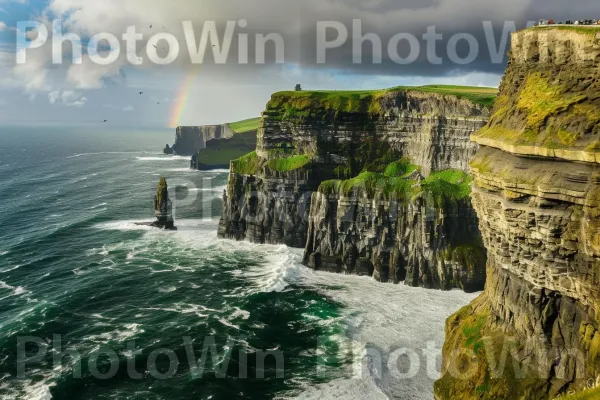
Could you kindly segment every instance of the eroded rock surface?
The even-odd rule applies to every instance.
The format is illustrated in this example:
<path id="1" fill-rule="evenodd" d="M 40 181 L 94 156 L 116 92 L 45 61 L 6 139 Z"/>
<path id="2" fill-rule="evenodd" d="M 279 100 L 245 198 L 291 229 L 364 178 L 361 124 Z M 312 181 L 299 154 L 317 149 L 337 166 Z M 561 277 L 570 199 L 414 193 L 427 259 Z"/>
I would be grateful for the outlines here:
<path id="1" fill-rule="evenodd" d="M 330 104 L 324 99 L 297 97 L 288 93 L 276 93 L 267 106 L 258 133 L 256 152 L 232 163 L 219 231 L 219 237 L 263 243 L 282 243 L 296 247 L 306 247 L 306 263 L 311 267 L 339 272 L 373 275 L 381 281 L 403 281 L 411 285 L 447 289 L 458 287 L 467 290 L 481 290 L 483 286 L 485 254 L 480 242 L 475 215 L 467 198 L 447 207 L 428 206 L 424 197 L 398 205 L 386 199 L 377 199 L 369 194 L 349 205 L 341 196 L 315 194 L 325 181 L 350 179 L 365 171 L 382 172 L 387 165 L 404 157 L 417 166 L 422 179 L 434 171 L 453 169 L 465 171 L 477 148 L 469 136 L 485 124 L 489 115 L 488 107 L 457 96 L 415 91 L 397 90 L 358 100 L 340 99 L 348 105 Z M 338 209 L 349 217 L 348 225 L 337 221 Z M 476 250 L 466 255 L 462 246 L 476 246 Z M 462 236 L 463 242 L 453 240 L 456 235 Z M 476 258 L 478 269 L 472 265 Z"/>
<path id="2" fill-rule="evenodd" d="M 570 391 L 578 391 L 600 383 L 600 169 L 598 155 L 600 83 L 599 76 L 600 47 L 593 34 L 560 30 L 538 31 L 534 29 L 514 34 L 512 55 L 490 123 L 473 138 L 482 145 L 471 164 L 474 183 L 472 199 L 488 255 L 486 289 L 480 298 L 448 320 L 444 350 L 444 377 L 436 383 L 436 398 L 441 399 L 483 399 L 506 398 L 549 399 Z M 505 366 L 492 365 L 491 361 L 501 362 L 503 346 L 508 355 Z M 468 355 L 457 359 L 457 351 Z"/>

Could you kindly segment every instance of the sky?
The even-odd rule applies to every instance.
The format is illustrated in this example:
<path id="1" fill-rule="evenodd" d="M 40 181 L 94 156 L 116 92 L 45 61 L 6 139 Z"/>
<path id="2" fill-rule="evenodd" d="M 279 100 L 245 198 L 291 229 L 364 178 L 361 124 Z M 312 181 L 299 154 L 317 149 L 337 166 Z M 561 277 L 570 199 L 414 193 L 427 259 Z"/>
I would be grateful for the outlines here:
<path id="1" fill-rule="evenodd" d="M 106 125 L 159 128 L 186 125 L 218 124 L 259 116 L 273 92 L 293 89 L 298 82 L 307 90 L 377 89 L 403 85 L 443 84 L 499 86 L 506 60 L 507 42 L 502 43 L 503 31 L 524 28 L 528 22 L 546 18 L 558 20 L 600 18 L 600 7 L 595 0 L 439 0 L 55 0 L 0 0 L 0 124 Z M 132 28 L 140 36 L 135 53 L 121 37 Z M 56 45 L 51 40 L 59 35 L 75 37 L 75 41 Z M 201 61 L 193 55 L 201 45 L 206 37 L 206 55 Z M 115 37 L 120 48 L 111 47 L 106 40 L 94 40 L 108 35 Z M 431 45 L 423 36 L 429 33 L 438 37 Z M 60 64 L 52 61 L 58 50 L 63 50 Z M 210 40 L 211 25 L 216 33 L 215 41 Z M 256 52 L 264 49 L 264 64 Z M 263 47 L 256 35 L 268 39 Z M 225 32 L 231 32 L 231 41 L 224 40 Z M 60 33 L 52 24 L 61 21 Z M 110 60 L 102 66 L 96 60 Z"/>

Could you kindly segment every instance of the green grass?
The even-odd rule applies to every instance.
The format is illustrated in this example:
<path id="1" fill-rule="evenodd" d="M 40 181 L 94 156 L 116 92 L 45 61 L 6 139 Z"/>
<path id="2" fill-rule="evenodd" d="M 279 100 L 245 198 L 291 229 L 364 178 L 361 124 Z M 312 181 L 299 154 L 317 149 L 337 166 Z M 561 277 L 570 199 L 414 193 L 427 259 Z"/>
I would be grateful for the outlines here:
<path id="1" fill-rule="evenodd" d="M 166 178 L 160 176 L 159 181 L 157 188 L 157 192 L 156 196 L 158 207 L 162 203 L 163 199 L 162 198 L 163 192 L 167 187 L 167 183 Z"/>
<path id="2" fill-rule="evenodd" d="M 359 194 L 357 193 L 364 190 L 371 199 L 378 194 L 382 194 L 386 198 L 406 198 L 411 192 L 412 182 L 400 177 L 389 177 L 379 173 L 369 172 L 363 172 L 356 177 L 342 182 L 340 188 L 344 195 L 348 195 L 352 193 Z"/>
<path id="3" fill-rule="evenodd" d="M 465 347 L 472 349 L 476 353 L 474 354 L 479 354 L 482 344 L 481 339 L 483 339 L 483 335 L 482 331 L 486 321 L 487 317 L 486 315 L 480 315 L 476 320 L 471 323 L 463 325 L 462 329 L 465 340 Z"/>
<path id="4" fill-rule="evenodd" d="M 566 110 L 573 105 L 587 99 L 586 93 L 575 96 L 564 95 L 565 90 L 560 86 L 550 84 L 549 80 L 545 78 L 539 73 L 533 73 L 528 76 L 525 82 L 524 88 L 521 92 L 516 106 L 527 113 L 527 125 L 526 130 L 539 131 L 541 125 L 550 116 Z"/>
<path id="5" fill-rule="evenodd" d="M 254 118 L 240 121 L 231 123 L 227 124 L 235 133 L 239 134 L 258 130 L 259 125 L 261 117 L 257 117 L 259 118 Z"/>
<path id="6" fill-rule="evenodd" d="M 323 182 L 319 188 L 320 192 L 328 194 L 341 194 L 345 196 L 352 194 L 358 195 L 360 193 L 364 192 L 371 198 L 378 196 L 382 196 L 385 198 L 408 198 L 412 193 L 412 186 L 415 182 L 406 178 L 414 171 L 419 169 L 414 165 L 406 158 L 391 163 L 385 167 L 383 172 L 362 171 L 358 176 L 345 180 L 332 180 Z"/>
<path id="7" fill-rule="evenodd" d="M 411 163 L 408 158 L 402 158 L 401 160 L 391 163 L 384 170 L 383 174 L 388 177 L 403 177 L 410 174 L 415 171 L 419 170 L 419 167 Z"/>
<path id="8" fill-rule="evenodd" d="M 299 155 L 290 157 L 280 158 L 273 159 L 267 162 L 267 167 L 275 171 L 284 172 L 299 169 L 311 163 L 312 159 L 307 155 Z"/>
<path id="9" fill-rule="evenodd" d="M 557 398 L 559 399 L 570 400 L 595 400 L 600 399 L 600 388 L 596 388 L 572 395 L 568 395 L 560 397 Z"/>
<path id="10" fill-rule="evenodd" d="M 600 32 L 600 26 L 592 25 L 586 26 L 578 25 L 574 25 L 568 26 L 562 25 L 560 26 L 547 26 L 527 28 L 521 31 L 545 31 L 562 30 L 576 32 L 581 34 L 590 35 L 594 35 Z"/>
<path id="11" fill-rule="evenodd" d="M 462 98 L 464 98 L 476 104 L 483 105 L 487 107 L 492 107 L 498 92 L 498 88 L 447 85 L 426 85 L 428 86 L 410 87 L 399 87 L 391 89 L 393 90 L 410 90 L 428 93 L 434 93 L 448 95 L 453 95 Z"/>
<path id="12" fill-rule="evenodd" d="M 259 158 L 255 151 L 231 162 L 231 172 L 246 175 L 254 175 L 258 173 L 260 165 L 259 164 Z"/>
<path id="13" fill-rule="evenodd" d="M 446 201 L 460 201 L 469 197 L 471 190 L 471 179 L 468 174 L 462 171 L 450 169 L 433 173 L 418 185 L 415 181 L 408 179 L 412 172 L 420 170 L 417 166 L 412 164 L 406 157 L 387 165 L 382 172 L 364 171 L 357 176 L 346 180 L 331 180 L 323 182 L 319 187 L 319 191 L 326 194 L 338 194 L 346 196 L 353 194 L 357 195 L 364 192 L 371 198 L 382 196 L 386 198 L 400 198 L 405 199 L 420 193 L 427 193 L 432 195 L 437 206 L 442 207 Z"/>
<path id="14" fill-rule="evenodd" d="M 346 180 L 331 180 L 322 182 L 318 189 L 320 193 L 329 194 L 336 194 L 345 196 L 358 195 L 365 193 L 369 198 L 382 197 L 386 199 L 407 199 L 412 193 L 412 186 L 415 182 L 401 177 L 388 177 L 381 173 L 371 172 L 366 171 L 353 178 Z"/>
<path id="15" fill-rule="evenodd" d="M 459 170 L 451 169 L 433 173 L 422 182 L 422 191 L 432 195 L 437 205 L 440 206 L 447 200 L 458 201 L 469 197 L 471 192 L 471 177 L 466 173 Z"/>
<path id="16" fill-rule="evenodd" d="M 582 133 L 586 131 L 594 133 L 594 127 L 600 124 L 600 113 L 595 103 L 591 101 L 589 92 L 577 92 L 573 93 L 570 85 L 563 83 L 550 73 L 534 72 L 526 76 L 517 95 L 511 97 L 507 94 L 503 94 L 498 97 L 491 121 L 496 122 L 489 124 L 477 132 L 475 136 L 518 145 L 536 146 L 554 149 L 580 147 L 586 147 L 594 136 Z M 500 124 L 511 116 L 516 109 L 524 116 L 523 124 L 509 127 Z"/>
<path id="17" fill-rule="evenodd" d="M 246 134 L 235 135 L 231 138 L 227 139 L 217 139 L 209 140 L 206 144 L 206 148 L 199 151 L 198 156 L 198 161 L 200 165 L 200 169 L 223 168 L 229 168 L 230 160 L 235 160 L 253 151 L 256 147 L 256 134 L 251 131 Z"/>
<path id="18" fill-rule="evenodd" d="M 414 91 L 426 93 L 433 93 L 456 96 L 487 107 L 491 107 L 497 94 L 497 88 L 457 86 L 445 85 L 429 85 L 427 86 L 401 86 L 388 89 L 376 90 L 334 91 L 289 91 L 274 93 L 267 107 L 267 114 L 272 111 L 275 115 L 278 110 L 283 110 L 282 118 L 305 118 L 310 116 L 316 111 L 322 110 L 326 112 L 365 113 L 376 114 L 380 112 L 380 98 L 387 94 L 404 91 Z"/>

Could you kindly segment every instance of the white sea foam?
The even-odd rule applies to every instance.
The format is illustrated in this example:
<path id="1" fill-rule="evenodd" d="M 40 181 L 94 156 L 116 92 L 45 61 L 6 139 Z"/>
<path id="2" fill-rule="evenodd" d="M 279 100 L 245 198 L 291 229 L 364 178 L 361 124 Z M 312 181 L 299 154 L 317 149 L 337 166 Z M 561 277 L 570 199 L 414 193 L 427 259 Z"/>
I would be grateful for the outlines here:
<path id="1" fill-rule="evenodd" d="M 12 291 L 12 293 L 6 296 L 0 298 L 0 300 L 5 299 L 12 296 L 18 296 L 23 294 L 27 292 L 27 290 L 21 286 L 19 286 L 15 287 L 10 285 L 3 281 L 0 281 L 0 289 L 4 289 L 7 290 Z"/>
<path id="2" fill-rule="evenodd" d="M 73 158 L 77 158 L 87 156 L 101 155 L 114 154 L 144 154 L 147 152 L 142 152 L 139 151 L 135 152 L 103 152 L 85 153 L 77 154 L 67 157 L 68 159 Z"/>
<path id="3" fill-rule="evenodd" d="M 238 307 L 235 307 L 235 311 L 231 314 L 231 317 L 232 319 L 237 318 L 241 318 L 245 320 L 247 320 L 250 316 L 250 312 L 243 310 Z"/>
<path id="4" fill-rule="evenodd" d="M 87 341 L 98 343 L 104 345 L 107 341 L 123 342 L 134 337 L 140 333 L 145 333 L 144 329 L 142 329 L 140 324 L 131 323 L 122 325 L 117 329 L 99 334 L 86 336 L 84 339 Z M 98 323 L 97 326 L 106 326 L 106 324 L 102 323 Z"/>
<path id="5" fill-rule="evenodd" d="M 105 202 L 103 203 L 101 203 L 93 206 L 88 209 L 93 210 L 99 207 L 102 207 L 107 205 L 107 203 Z"/>
<path id="6" fill-rule="evenodd" d="M 201 305 L 182 303 L 177 303 L 170 307 L 159 307 L 145 308 L 142 310 L 155 311 L 160 311 L 176 313 L 185 314 L 194 314 L 201 318 L 208 318 L 211 314 L 215 313 L 219 313 L 222 311 L 211 309 Z"/>
<path id="7" fill-rule="evenodd" d="M 359 377 L 340 378 L 323 384 L 308 386 L 298 397 L 305 399 L 367 398 L 372 399 L 386 398 L 429 399 L 433 397 L 433 382 L 437 376 L 427 376 L 425 351 L 435 354 L 439 363 L 444 337 L 444 324 L 447 317 L 474 298 L 475 294 L 466 294 L 460 291 L 445 292 L 376 282 L 372 278 L 315 272 L 301 265 L 303 249 L 292 249 L 285 246 L 261 245 L 217 239 L 215 230 L 218 221 L 178 220 L 176 224 L 180 230 L 173 232 L 165 232 L 150 228 L 141 239 L 143 246 L 157 241 L 156 235 L 160 235 L 161 244 L 167 239 L 169 248 L 175 247 L 177 251 L 195 254 L 211 246 L 215 246 L 215 252 L 222 256 L 237 251 L 250 251 L 265 261 L 255 267 L 233 269 L 229 272 L 236 277 L 244 276 L 251 283 L 230 294 L 237 296 L 259 292 L 283 291 L 291 284 L 297 284 L 318 289 L 325 296 L 344 305 L 342 321 L 354 338 L 351 343 L 359 349 L 354 356 L 358 360 L 362 360 L 365 349 L 377 348 L 384 360 L 383 368 L 376 368 L 381 374 L 381 378 L 365 372 Z M 393 377 L 386 365 L 390 354 L 400 348 L 410 349 L 419 355 L 420 371 L 414 378 L 401 380 Z M 181 313 L 195 313 L 199 318 L 214 315 L 214 311 L 204 310 L 200 305 L 178 304 L 162 308 L 150 309 Z M 222 311 L 215 311 L 222 315 L 218 319 L 221 324 L 237 329 L 236 319 L 249 317 L 244 310 L 234 309 L 227 318 Z M 101 229 L 131 230 L 143 228 L 134 225 L 134 221 L 118 221 L 97 226 Z M 348 340 L 344 334 L 329 339 L 343 342 Z M 340 319 L 331 319 L 330 323 L 340 324 Z M 213 256 L 211 252 L 202 254 L 204 258 Z M 434 347 L 428 351 L 428 345 Z"/>
<path id="8" fill-rule="evenodd" d="M 0 251 L 0 256 L 3 256 L 8 254 L 10 252 L 8 251 Z"/>
<path id="9" fill-rule="evenodd" d="M 168 169 L 165 171 L 174 172 L 198 172 L 189 168 L 170 168 L 172 169 Z"/>
<path id="10" fill-rule="evenodd" d="M 181 160 L 189 161 L 189 157 L 177 156 L 160 156 L 154 157 L 150 156 L 146 157 L 139 157 L 139 156 L 135 158 L 139 161 L 183 161 Z"/>
<path id="11" fill-rule="evenodd" d="M 428 399 L 433 398 L 433 383 L 437 376 L 428 377 L 425 371 L 426 363 L 425 353 L 437 355 L 438 372 L 442 345 L 444 341 L 444 326 L 446 318 L 471 300 L 477 295 L 456 291 L 447 292 L 408 287 L 404 285 L 382 284 L 366 277 L 348 276 L 308 271 L 302 277 L 303 283 L 320 287 L 323 293 L 346 306 L 347 314 L 345 320 L 355 342 L 364 349 L 377 349 L 383 360 L 380 377 L 365 372 L 357 378 L 335 380 L 329 383 L 308 388 L 300 398 L 315 399 L 333 399 L 343 396 L 349 398 L 371 398 L 371 393 L 393 398 Z M 392 352 L 400 348 L 408 349 L 419 356 L 420 370 L 416 376 L 405 379 L 395 378 L 390 372 L 386 364 Z"/>
<path id="12" fill-rule="evenodd" d="M 21 267 L 21 265 L 16 265 L 9 267 L 1 269 L 0 268 L 0 273 L 6 273 L 17 269 Z"/>
<path id="13" fill-rule="evenodd" d="M 148 231 L 157 230 L 157 229 L 149 226 L 143 225 L 139 225 L 137 224 L 146 223 L 150 220 L 130 220 L 128 221 L 118 221 L 99 224 L 95 226 L 97 229 L 108 230 L 126 231 L 143 230 Z"/>
<path id="14" fill-rule="evenodd" d="M 169 286 L 167 287 L 162 287 L 158 289 L 159 292 L 164 293 L 169 293 L 174 292 L 178 289 L 174 286 Z"/>
<path id="15" fill-rule="evenodd" d="M 187 189 L 190 191 L 207 192 L 217 192 L 222 193 L 227 187 L 227 185 L 222 185 L 224 186 L 220 186 L 209 188 L 191 188 Z"/>
<path id="16" fill-rule="evenodd" d="M 240 328 L 240 327 L 230 322 L 223 318 L 217 318 L 218 321 L 222 324 L 229 327 L 239 330 Z"/>
<path id="17" fill-rule="evenodd" d="M 69 184 L 72 184 L 84 181 L 88 179 L 88 177 L 86 176 L 80 176 L 82 177 L 78 177 L 70 181 Z"/>

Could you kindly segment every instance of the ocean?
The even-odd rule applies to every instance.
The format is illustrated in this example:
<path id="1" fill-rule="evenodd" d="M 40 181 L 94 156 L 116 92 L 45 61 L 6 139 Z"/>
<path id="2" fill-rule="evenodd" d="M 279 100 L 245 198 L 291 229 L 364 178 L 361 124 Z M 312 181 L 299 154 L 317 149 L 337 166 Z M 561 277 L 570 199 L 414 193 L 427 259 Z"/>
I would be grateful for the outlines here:
<path id="1" fill-rule="evenodd" d="M 0 127 L 0 399 L 258 399 L 281 398 L 322 399 L 431 399 L 439 368 L 445 318 L 477 296 L 456 291 L 444 292 L 375 282 L 371 278 L 318 273 L 301 266 L 302 249 L 217 240 L 216 232 L 228 171 L 190 171 L 188 158 L 161 155 L 161 149 L 174 138 L 170 130 L 37 127 Z M 160 175 L 166 177 L 175 203 L 175 222 L 179 229 L 173 232 L 138 226 L 136 222 L 153 220 L 153 198 Z"/>

